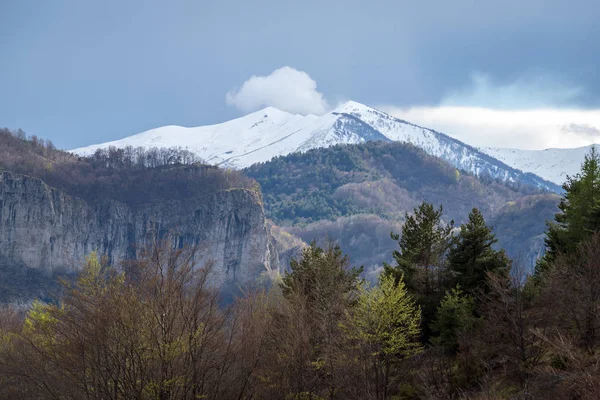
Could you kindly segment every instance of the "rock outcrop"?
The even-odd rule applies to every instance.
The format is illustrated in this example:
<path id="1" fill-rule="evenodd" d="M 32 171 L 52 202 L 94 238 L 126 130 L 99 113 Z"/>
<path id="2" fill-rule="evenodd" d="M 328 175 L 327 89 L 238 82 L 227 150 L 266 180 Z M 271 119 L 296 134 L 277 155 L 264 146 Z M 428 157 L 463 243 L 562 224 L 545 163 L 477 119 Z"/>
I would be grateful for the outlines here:
<path id="1" fill-rule="evenodd" d="M 88 202 L 49 186 L 39 179 L 0 170 L 0 269 L 21 269 L 50 275 L 58 270 L 78 266 L 86 254 L 95 251 L 107 255 L 112 262 L 134 257 L 149 238 L 170 235 L 180 245 L 199 245 L 201 257 L 200 263 L 210 260 L 215 261 L 210 282 L 220 287 L 254 282 L 261 274 L 277 272 L 278 257 L 265 217 L 260 194 L 250 189 L 232 189 L 211 194 L 201 198 L 187 198 L 176 201 L 154 202 L 133 207 L 111 200 L 103 200 L 96 203 Z"/>

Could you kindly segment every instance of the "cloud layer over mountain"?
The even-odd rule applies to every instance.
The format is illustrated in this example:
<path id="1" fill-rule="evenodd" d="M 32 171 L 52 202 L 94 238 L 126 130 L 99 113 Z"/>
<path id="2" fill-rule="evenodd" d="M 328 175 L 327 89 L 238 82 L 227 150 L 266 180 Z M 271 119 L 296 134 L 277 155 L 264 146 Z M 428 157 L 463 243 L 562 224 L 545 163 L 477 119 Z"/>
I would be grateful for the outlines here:
<path id="1" fill-rule="evenodd" d="M 576 104 L 585 94 L 584 89 L 567 83 L 542 73 L 521 77 L 513 81 L 502 84 L 493 81 L 488 75 L 478 73 L 472 75 L 471 83 L 463 89 L 456 90 L 446 95 L 438 106 L 429 106 L 397 107 L 393 105 L 379 106 L 384 110 L 397 117 L 444 132 L 474 146 L 519 148 L 524 149 L 569 148 L 589 145 L 600 139 L 600 109 L 591 109 L 577 108 Z"/>
<path id="2" fill-rule="evenodd" d="M 471 83 L 464 88 L 449 92 L 438 105 L 403 107 L 392 104 L 374 105 L 390 114 L 416 124 L 443 132 L 474 146 L 489 147 L 504 147 L 526 149 L 564 148 L 585 146 L 600 140 L 600 110 L 577 108 L 573 106 L 585 92 L 581 87 L 571 85 L 544 74 L 525 76 L 510 82 L 502 84 L 495 82 L 485 73 L 472 74 Z M 243 83 L 241 87 L 226 93 L 226 103 L 246 113 L 270 106 L 296 114 L 323 114 L 330 108 L 323 94 L 317 91 L 317 83 L 305 72 L 286 66 L 263 76 L 252 76 Z M 342 97 L 341 93 L 331 93 L 329 97 Z"/>
<path id="3" fill-rule="evenodd" d="M 600 110 L 554 109 L 504 110 L 477 107 L 457 106 L 421 107 L 403 108 L 391 106 L 379 107 L 396 117 L 443 132 L 474 146 L 528 149 L 563 148 L 570 148 L 588 145 L 599 141 L 600 137 L 591 133 L 597 132 L 600 125 Z"/>

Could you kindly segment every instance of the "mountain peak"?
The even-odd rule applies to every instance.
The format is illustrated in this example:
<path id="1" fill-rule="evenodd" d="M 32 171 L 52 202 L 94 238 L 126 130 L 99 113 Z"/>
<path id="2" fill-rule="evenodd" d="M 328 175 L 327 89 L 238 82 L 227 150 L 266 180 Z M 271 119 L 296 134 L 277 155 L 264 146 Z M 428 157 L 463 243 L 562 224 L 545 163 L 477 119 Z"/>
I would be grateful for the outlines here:
<path id="1" fill-rule="evenodd" d="M 271 106 L 269 106 L 262 109 L 253 112 L 246 115 L 241 118 L 243 118 L 251 116 L 261 117 L 268 116 L 289 116 L 296 115 Z"/>
<path id="2" fill-rule="evenodd" d="M 344 103 L 335 108 L 332 112 L 343 113 L 359 113 L 362 111 L 366 111 L 373 110 L 372 108 L 360 103 L 353 101 L 348 101 Z"/>

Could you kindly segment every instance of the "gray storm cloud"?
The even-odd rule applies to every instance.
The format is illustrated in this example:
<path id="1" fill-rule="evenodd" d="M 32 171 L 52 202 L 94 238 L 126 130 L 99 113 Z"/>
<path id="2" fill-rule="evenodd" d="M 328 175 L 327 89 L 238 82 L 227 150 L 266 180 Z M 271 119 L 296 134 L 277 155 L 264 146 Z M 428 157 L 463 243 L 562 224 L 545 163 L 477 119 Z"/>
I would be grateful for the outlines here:
<path id="1" fill-rule="evenodd" d="M 465 88 L 453 91 L 444 97 L 441 103 L 446 106 L 472 106 L 499 109 L 525 109 L 559 107 L 568 106 L 580 99 L 584 92 L 581 87 L 569 85 L 559 80 L 544 74 L 522 77 L 511 82 L 503 84 L 495 83 L 489 75 L 482 73 L 476 73 L 471 76 L 471 82 Z"/>

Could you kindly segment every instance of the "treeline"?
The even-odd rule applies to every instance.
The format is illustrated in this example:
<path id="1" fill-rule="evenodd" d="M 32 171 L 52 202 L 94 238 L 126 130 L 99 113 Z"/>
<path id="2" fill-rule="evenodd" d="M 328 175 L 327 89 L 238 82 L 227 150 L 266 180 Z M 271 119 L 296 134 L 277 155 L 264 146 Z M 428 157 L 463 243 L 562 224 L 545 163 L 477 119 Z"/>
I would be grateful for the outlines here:
<path id="1" fill-rule="evenodd" d="M 360 280 L 361 268 L 352 268 L 339 247 L 331 245 L 323 249 L 312 243 L 270 291 L 251 291 L 228 307 L 220 307 L 217 291 L 208 285 L 212 265 L 194 266 L 195 249 L 181 249 L 169 243 L 154 243 L 140 259 L 112 267 L 92 253 L 75 284 L 65 283 L 65 295 L 58 304 L 35 303 L 24 317 L 9 309 L 2 313 L 0 335 L 0 398 L 85 399 L 417 399 L 473 397 L 487 390 L 498 398 L 539 390 L 539 395 L 550 394 L 534 373 L 541 364 L 553 369 L 541 369 L 544 378 L 562 376 L 568 368 L 575 353 L 578 341 L 563 349 L 566 332 L 558 341 L 540 326 L 556 323 L 562 315 L 543 318 L 543 312 L 557 303 L 548 304 L 545 285 L 536 286 L 545 305 L 530 309 L 534 296 L 526 294 L 522 281 L 509 276 L 510 263 L 502 252 L 490 248 L 495 239 L 476 208 L 457 236 L 451 236 L 452 226 L 440 224 L 441 211 L 424 202 L 403 227 L 394 264 L 386 266 L 375 287 Z M 564 285 L 564 296 L 573 297 Z M 585 346 L 580 354 L 590 354 Z"/>
<path id="2" fill-rule="evenodd" d="M 364 202 L 358 204 L 349 196 L 338 193 L 338 189 L 353 183 L 373 182 L 390 177 L 390 184 L 416 191 L 425 181 L 429 184 L 451 184 L 456 182 L 456 171 L 441 160 L 427 155 L 419 149 L 408 144 L 376 142 L 370 142 L 362 145 L 339 145 L 324 149 L 312 149 L 302 153 L 294 153 L 286 156 L 276 157 L 265 163 L 258 163 L 245 169 L 245 173 L 259 182 L 265 199 L 265 207 L 270 217 L 276 221 L 310 222 L 361 213 L 378 211 L 382 214 L 388 211 Z"/>
<path id="3" fill-rule="evenodd" d="M 182 165 L 203 164 L 202 160 L 193 153 L 180 147 L 162 148 L 148 148 L 127 146 L 123 148 L 111 147 L 104 149 L 98 149 L 84 160 L 96 167 L 101 167 L 109 169 L 154 168 L 166 165 Z M 36 164 L 41 160 L 36 160 L 36 155 L 49 161 L 83 161 L 82 157 L 57 149 L 52 141 L 40 138 L 34 135 L 29 136 L 21 130 L 12 131 L 3 127 L 0 131 L 0 143 L 2 147 L 1 160 L 4 167 L 13 166 L 26 157 L 33 159 L 31 163 Z"/>
<path id="4" fill-rule="evenodd" d="M 66 293 L 60 304 L 35 303 L 24 320 L 10 310 L 3 312 L 0 336 L 0 397 L 8 399 L 32 398 L 65 399 L 244 399 L 388 398 L 395 391 L 393 377 L 394 365 L 420 352 L 419 333 L 419 311 L 401 283 L 384 278 L 378 287 L 369 288 L 359 281 L 360 270 L 348 268 L 348 259 L 334 245 L 324 250 L 314 245 L 304 250 L 301 260 L 292 262 L 291 270 L 274 290 L 251 292 L 227 308 L 220 307 L 216 290 L 207 285 L 211 267 L 193 268 L 194 251 L 157 243 L 140 259 L 113 269 L 93 255 L 89 257 L 77 282 L 66 286 Z"/>
<path id="5" fill-rule="evenodd" d="M 168 199 L 178 199 L 210 195 L 215 192 L 232 188 L 256 188 L 255 182 L 236 171 L 224 170 L 205 164 L 190 151 L 179 148 L 153 148 L 149 149 L 128 147 L 121 149 L 113 147 L 98 150 L 89 157 L 80 157 L 70 153 L 56 149 L 51 142 L 38 139 L 34 136 L 28 138 L 22 131 L 12 132 L 6 129 L 0 129 L 0 169 L 32 176 L 41 180 L 72 195 L 94 202 L 112 199 L 131 205 Z"/>
<path id="6" fill-rule="evenodd" d="M 502 250 L 494 250 L 495 237 L 478 209 L 472 209 L 467 222 L 458 228 L 443 222 L 443 209 L 424 202 L 407 216 L 401 234 L 391 234 L 399 247 L 373 287 L 360 280 L 361 268 L 352 268 L 338 246 L 319 247 L 313 242 L 270 290 L 250 290 L 228 307 L 220 307 L 217 292 L 207 284 L 212 266 L 194 266 L 195 249 L 181 249 L 168 243 L 154 243 L 141 258 L 112 268 L 91 254 L 77 282 L 65 285 L 65 297 L 57 304 L 36 303 L 22 318 L 16 311 L 4 310 L 0 335 L 0 394 L 3 398 L 96 399 L 384 399 L 520 398 L 593 399 L 600 391 L 600 360 L 597 353 L 600 335 L 600 158 L 594 151 L 586 158 L 581 174 L 568 180 L 556 221 L 548 226 L 548 252 L 532 277 L 523 277 L 518 261 L 510 262 Z"/>
<path id="7" fill-rule="evenodd" d="M 409 293 L 421 310 L 421 342 L 425 351 L 410 360 L 409 372 L 402 377 L 412 390 L 411 398 L 477 398 L 494 399 L 511 398 L 594 399 L 600 392 L 600 360 L 598 353 L 600 333 L 600 158 L 594 148 L 586 158 L 580 174 L 569 178 L 563 187 L 565 192 L 554 221 L 548 224 L 545 256 L 538 263 L 535 274 L 526 277 L 519 259 L 510 262 L 503 251 L 494 250 L 495 238 L 478 209 L 473 209 L 467 222 L 454 235 L 452 224 L 442 224 L 442 210 L 425 203 L 408 216 L 401 235 L 391 235 L 399 242 L 399 250 L 394 253 L 394 263 L 385 266 L 384 276 L 394 276 L 397 282 L 404 282 Z"/>

